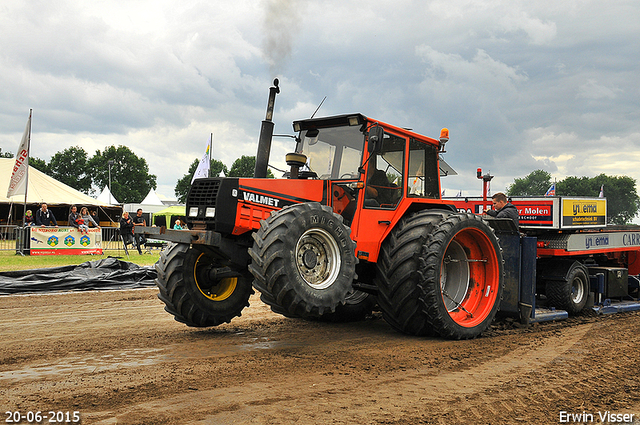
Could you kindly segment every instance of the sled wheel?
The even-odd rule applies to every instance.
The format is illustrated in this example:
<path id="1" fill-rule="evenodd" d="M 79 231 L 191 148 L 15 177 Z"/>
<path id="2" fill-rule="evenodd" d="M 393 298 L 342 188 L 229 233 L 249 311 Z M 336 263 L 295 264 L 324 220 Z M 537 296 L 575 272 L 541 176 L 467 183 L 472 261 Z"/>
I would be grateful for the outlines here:
<path id="1" fill-rule="evenodd" d="M 156 283 L 159 289 L 158 298 L 165 303 L 165 310 L 174 316 L 177 321 L 196 327 L 203 327 L 214 326 L 228 322 L 233 318 L 241 315 L 241 311 L 249 305 L 249 297 L 253 292 L 249 280 L 240 275 L 211 280 L 209 273 L 213 267 L 220 267 L 212 253 L 205 247 L 192 247 L 187 244 L 172 244 L 164 251 L 155 266 L 157 273 Z"/>
<path id="2" fill-rule="evenodd" d="M 476 337 L 489 327 L 499 309 L 503 288 L 503 257 L 496 237 L 492 229 L 479 217 L 472 214 L 452 214 L 445 220 L 437 224 L 430 234 L 422 254 L 424 259 L 424 278 L 421 285 L 423 310 L 435 331 L 443 337 L 454 339 L 467 339 Z"/>
<path id="3" fill-rule="evenodd" d="M 353 291 L 352 282 L 355 277 L 355 244 L 350 238 L 350 229 L 343 224 L 341 216 L 334 214 L 331 208 L 317 203 L 303 203 L 286 207 L 274 213 L 266 220 L 262 220 L 260 229 L 253 234 L 254 244 L 249 250 L 252 261 L 249 268 L 255 279 L 254 286 L 259 290 L 264 289 L 267 296 L 290 315 L 306 318 L 318 318 L 327 313 L 335 312 L 336 307 L 345 303 L 348 295 Z"/>
<path id="4" fill-rule="evenodd" d="M 565 310 L 570 314 L 576 314 L 581 312 L 586 304 L 590 288 L 590 284 L 588 272 L 585 266 L 576 261 L 572 263 L 568 262 L 564 262 L 555 264 L 556 272 L 560 272 L 562 276 L 566 276 L 564 280 L 547 280 L 545 291 L 549 305 L 556 308 Z"/>
<path id="5" fill-rule="evenodd" d="M 385 319 L 394 329 L 407 334 L 423 336 L 435 334 L 432 327 L 423 311 L 422 304 L 419 298 L 421 294 L 420 283 L 423 277 L 422 265 L 423 261 L 420 255 L 434 226 L 444 220 L 452 212 L 442 211 L 422 211 L 403 218 L 382 245 L 376 266 L 377 270 L 375 281 L 379 291 L 378 296 L 378 303 Z"/>

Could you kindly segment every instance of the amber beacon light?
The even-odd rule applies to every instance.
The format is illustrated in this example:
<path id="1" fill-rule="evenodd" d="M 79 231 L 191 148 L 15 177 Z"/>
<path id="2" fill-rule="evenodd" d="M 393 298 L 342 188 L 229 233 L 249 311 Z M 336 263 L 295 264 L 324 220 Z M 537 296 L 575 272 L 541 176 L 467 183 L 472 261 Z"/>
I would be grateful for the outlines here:
<path id="1" fill-rule="evenodd" d="M 440 140 L 440 152 L 444 153 L 445 152 L 445 145 L 449 140 L 449 132 L 448 128 L 444 128 L 441 130 L 439 142 Z"/>

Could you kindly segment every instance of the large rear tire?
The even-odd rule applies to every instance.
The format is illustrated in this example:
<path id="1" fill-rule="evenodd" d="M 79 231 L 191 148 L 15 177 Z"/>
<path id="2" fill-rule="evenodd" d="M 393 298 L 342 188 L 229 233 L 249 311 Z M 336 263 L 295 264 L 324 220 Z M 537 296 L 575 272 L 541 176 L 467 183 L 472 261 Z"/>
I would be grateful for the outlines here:
<path id="1" fill-rule="evenodd" d="M 377 263 L 377 272 L 375 281 L 379 291 L 378 296 L 378 303 L 382 311 L 384 320 L 398 331 L 413 335 L 426 336 L 435 334 L 433 327 L 429 322 L 429 318 L 423 311 L 423 305 L 420 300 L 421 292 L 420 285 L 423 278 L 424 248 L 433 228 L 452 213 L 445 211 L 421 211 L 402 219 L 386 240 L 382 244 Z"/>
<path id="2" fill-rule="evenodd" d="M 255 279 L 254 286 L 264 294 L 266 299 L 278 305 L 289 315 L 307 318 L 319 318 L 328 313 L 334 313 L 337 306 L 345 304 L 347 297 L 353 290 L 352 283 L 355 277 L 355 244 L 350 237 L 350 229 L 343 224 L 341 216 L 334 214 L 331 208 L 317 203 L 304 203 L 292 205 L 274 213 L 267 219 L 261 222 L 261 228 L 253 234 L 254 246 L 248 250 L 253 262 L 248 266 Z"/>
<path id="3" fill-rule="evenodd" d="M 498 310 L 502 297 L 504 281 L 504 273 L 502 252 L 495 234 L 482 218 L 473 214 L 452 214 L 433 228 L 421 254 L 421 271 L 424 277 L 421 282 L 423 311 L 432 327 L 443 337 L 453 339 L 466 339 L 475 338 L 490 326 Z"/>
<path id="4" fill-rule="evenodd" d="M 157 273 L 156 283 L 159 289 L 158 298 L 165 303 L 165 310 L 174 316 L 175 320 L 194 327 L 207 327 L 229 322 L 233 318 L 241 315 L 241 311 L 249 305 L 249 298 L 253 292 L 249 279 L 239 274 L 232 277 L 225 277 L 211 281 L 209 272 L 212 267 L 220 267 L 211 251 L 204 247 L 191 246 L 187 244 L 172 244 L 164 251 L 155 266 Z"/>

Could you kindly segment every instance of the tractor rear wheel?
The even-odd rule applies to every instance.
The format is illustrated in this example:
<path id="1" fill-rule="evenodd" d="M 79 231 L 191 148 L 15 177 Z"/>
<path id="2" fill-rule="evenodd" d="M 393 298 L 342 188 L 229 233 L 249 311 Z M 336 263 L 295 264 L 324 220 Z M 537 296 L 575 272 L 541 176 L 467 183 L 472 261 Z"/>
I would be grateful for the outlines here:
<path id="1" fill-rule="evenodd" d="M 213 278 L 215 269 L 221 267 L 217 262 L 216 257 L 205 247 L 191 246 L 187 244 L 172 244 L 164 251 L 155 266 L 157 273 L 156 283 L 159 289 L 158 298 L 165 303 L 165 310 L 174 316 L 175 320 L 194 327 L 202 327 L 215 326 L 228 322 L 233 318 L 241 315 L 241 311 L 249 305 L 249 298 L 253 292 L 249 279 L 238 273 L 229 273 L 218 278 Z"/>
<path id="2" fill-rule="evenodd" d="M 504 281 L 504 272 L 502 252 L 494 232 L 482 218 L 473 214 L 452 214 L 434 226 L 420 255 L 422 279 L 420 283 L 423 311 L 432 327 L 443 337 L 453 339 L 466 339 L 475 338 L 490 326 L 498 310 L 502 297 Z"/>
<path id="3" fill-rule="evenodd" d="M 261 228 L 253 234 L 254 246 L 248 250 L 252 260 L 249 269 L 254 276 L 256 289 L 263 290 L 267 300 L 272 300 L 290 315 L 306 318 L 319 318 L 326 314 L 335 312 L 336 307 L 345 304 L 347 297 L 353 290 L 352 283 L 355 277 L 355 266 L 357 262 L 355 255 L 355 244 L 350 237 L 350 229 L 343 224 L 341 216 L 334 214 L 331 208 L 317 203 L 303 203 L 293 205 L 273 213 L 268 219 L 261 222 Z"/>
<path id="4" fill-rule="evenodd" d="M 379 291 L 378 296 L 378 303 L 383 313 L 383 317 L 392 327 L 401 332 L 413 335 L 426 336 L 435 334 L 433 327 L 428 321 L 429 317 L 423 312 L 423 305 L 419 298 L 421 294 L 420 284 L 423 279 L 423 249 L 433 228 L 452 213 L 449 211 L 422 211 L 403 218 L 382 245 L 376 266 L 377 272 L 375 281 Z"/>

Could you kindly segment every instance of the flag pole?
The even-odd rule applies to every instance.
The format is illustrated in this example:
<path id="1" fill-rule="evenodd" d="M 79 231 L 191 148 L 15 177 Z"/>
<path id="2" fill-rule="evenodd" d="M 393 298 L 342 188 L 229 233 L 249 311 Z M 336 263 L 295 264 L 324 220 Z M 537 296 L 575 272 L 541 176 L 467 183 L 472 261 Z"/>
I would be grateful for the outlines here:
<path id="1" fill-rule="evenodd" d="M 209 160 L 209 169 L 207 175 L 209 177 L 211 177 L 211 164 L 213 145 L 213 133 L 211 133 L 210 136 L 210 141 Z"/>
<path id="2" fill-rule="evenodd" d="M 25 191 L 23 209 L 23 217 L 27 216 L 26 215 L 27 202 L 29 171 L 30 144 L 31 132 L 31 126 L 32 110 L 30 107 L 29 121 L 28 119 L 29 125 L 27 139 L 27 152 L 29 152 L 26 159 L 26 172 Z M 24 223 L 24 217 L 23 219 L 23 225 Z"/>

